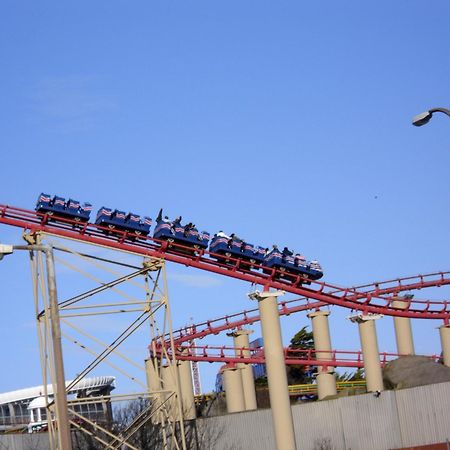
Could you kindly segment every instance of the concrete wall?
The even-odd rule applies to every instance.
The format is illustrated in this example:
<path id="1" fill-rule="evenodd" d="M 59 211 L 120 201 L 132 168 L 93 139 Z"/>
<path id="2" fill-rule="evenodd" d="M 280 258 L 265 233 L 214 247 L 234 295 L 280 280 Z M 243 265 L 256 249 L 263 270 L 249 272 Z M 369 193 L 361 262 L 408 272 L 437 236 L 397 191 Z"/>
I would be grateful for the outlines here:
<path id="1" fill-rule="evenodd" d="M 0 450 L 49 450 L 49 442 L 47 433 L 43 433 L 41 434 L 32 434 L 0 435 Z"/>
<path id="2" fill-rule="evenodd" d="M 450 441 L 450 382 L 396 391 L 383 391 L 379 397 L 369 394 L 347 397 L 331 400 L 292 406 L 297 446 L 297 450 L 383 450 L 404 448 Z M 198 450 L 274 450 L 275 446 L 270 410 L 257 410 L 197 420 Z M 0 450 L 45 450 L 49 448 L 46 434 L 40 435 L 0 435 Z"/>
<path id="3" fill-rule="evenodd" d="M 297 446 L 297 450 L 384 450 L 438 443 L 450 440 L 450 382 L 396 391 L 384 391 L 378 398 L 371 394 L 360 395 L 313 403 L 301 404 L 292 406 Z M 270 410 L 260 410 L 255 412 L 244 412 L 206 419 L 197 420 L 200 427 L 204 421 L 204 426 L 217 436 L 213 450 L 273 450 L 275 446 L 273 437 Z"/>

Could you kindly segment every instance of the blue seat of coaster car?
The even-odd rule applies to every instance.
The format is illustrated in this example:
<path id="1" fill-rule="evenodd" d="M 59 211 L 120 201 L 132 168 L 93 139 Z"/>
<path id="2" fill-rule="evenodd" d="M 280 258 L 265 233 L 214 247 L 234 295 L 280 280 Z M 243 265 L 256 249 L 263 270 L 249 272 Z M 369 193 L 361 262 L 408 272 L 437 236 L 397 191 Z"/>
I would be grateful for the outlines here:
<path id="1" fill-rule="evenodd" d="M 52 203 L 52 210 L 56 212 L 64 212 L 66 209 L 66 202 L 64 198 L 55 195 L 53 198 Z"/>
<path id="2" fill-rule="evenodd" d="M 119 210 L 116 209 L 112 212 L 111 217 L 111 222 L 116 225 L 122 226 L 125 225 L 126 212 Z"/>
<path id="3" fill-rule="evenodd" d="M 172 227 L 171 223 L 163 220 L 157 220 L 156 226 L 154 230 L 153 237 L 157 239 L 159 239 L 165 237 L 171 237 L 173 238 L 175 234 L 174 230 Z"/>
<path id="4" fill-rule="evenodd" d="M 152 220 L 150 217 L 144 216 L 141 220 L 141 227 L 142 227 L 141 231 L 146 235 L 150 232 L 150 229 L 152 224 Z"/>
<path id="5" fill-rule="evenodd" d="M 274 249 L 266 255 L 262 265 L 269 268 L 275 268 L 285 270 L 290 273 L 302 275 L 306 275 L 313 280 L 319 279 L 324 274 L 316 269 L 311 269 L 311 264 L 306 262 L 304 258 L 300 255 L 293 256 L 289 255 L 284 256 L 278 249 Z M 317 262 L 317 267 L 321 269 Z"/>
<path id="6" fill-rule="evenodd" d="M 81 207 L 79 201 L 70 198 L 67 203 L 63 197 L 55 196 L 52 199 L 50 195 L 41 192 L 36 205 L 36 211 L 51 214 L 55 213 L 57 215 L 62 216 L 79 221 L 88 221 L 92 207 L 90 203 L 84 203 L 83 207 Z"/>
<path id="7" fill-rule="evenodd" d="M 311 262 L 309 265 L 309 269 L 311 273 L 311 278 L 314 280 L 320 279 L 323 275 L 323 271 L 321 265 L 316 261 L 311 261 Z"/>
<path id="8" fill-rule="evenodd" d="M 51 196 L 47 194 L 43 193 L 41 193 L 38 198 L 35 209 L 38 212 L 46 212 L 51 211 Z"/>
<path id="9" fill-rule="evenodd" d="M 126 215 L 125 220 L 126 228 L 131 231 L 134 231 L 138 233 L 147 235 L 149 233 L 151 224 L 152 222 L 150 218 L 146 217 L 142 218 L 138 215 L 130 212 Z"/>
<path id="10" fill-rule="evenodd" d="M 73 217 L 77 220 L 88 221 L 91 213 L 92 207 L 90 203 L 84 203 L 83 207 L 77 200 L 69 199 L 66 204 L 65 214 L 69 216 Z"/>
<path id="11" fill-rule="evenodd" d="M 79 201 L 73 199 L 69 199 L 67 203 L 66 210 L 66 212 L 70 214 L 77 215 L 79 211 L 81 206 Z"/>
<path id="12" fill-rule="evenodd" d="M 230 249 L 228 245 L 229 239 L 220 236 L 214 235 L 211 241 L 210 247 L 210 251 L 214 253 L 221 253 L 228 252 Z"/>
<path id="13" fill-rule="evenodd" d="M 88 221 L 89 220 L 92 209 L 92 205 L 90 203 L 86 202 L 85 202 L 81 208 L 80 207 L 79 214 L 80 216 Z"/>
<path id="14" fill-rule="evenodd" d="M 98 210 L 95 223 L 101 226 L 110 224 L 111 222 L 112 209 L 104 207 L 102 207 Z"/>
<path id="15" fill-rule="evenodd" d="M 212 253 L 224 254 L 228 254 L 228 253 L 237 258 L 241 258 L 251 260 L 255 260 L 255 262 L 262 262 L 264 255 L 264 249 L 261 247 L 256 247 L 251 244 L 238 239 L 228 239 L 222 236 L 217 236 L 217 235 L 212 238 L 210 249 Z"/>
<path id="16" fill-rule="evenodd" d="M 206 249 L 208 246 L 210 236 L 208 232 L 202 231 L 200 234 L 196 228 L 187 228 L 179 223 L 174 224 L 164 220 L 158 220 L 153 236 L 155 239 L 172 240 L 178 242 L 181 244 L 187 244 Z"/>

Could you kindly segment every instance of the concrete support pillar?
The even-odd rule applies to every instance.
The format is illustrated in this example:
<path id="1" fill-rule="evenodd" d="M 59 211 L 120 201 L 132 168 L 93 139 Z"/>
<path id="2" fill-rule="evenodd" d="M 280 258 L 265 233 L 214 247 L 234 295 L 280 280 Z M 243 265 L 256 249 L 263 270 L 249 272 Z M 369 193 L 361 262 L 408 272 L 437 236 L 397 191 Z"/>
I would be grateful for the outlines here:
<path id="1" fill-rule="evenodd" d="M 172 422 L 178 421 L 179 419 L 177 411 L 177 400 L 176 393 L 177 389 L 176 378 L 178 376 L 177 371 L 177 366 L 170 364 L 171 365 L 166 365 L 161 368 L 161 372 L 162 384 L 163 390 L 168 391 L 163 394 L 163 401 L 165 401 L 165 410 L 167 411 L 167 415 L 166 419 Z"/>
<path id="2" fill-rule="evenodd" d="M 235 366 L 231 366 L 223 369 L 223 379 L 226 396 L 227 412 L 229 413 L 240 412 L 245 410 L 245 403 L 243 391 L 243 387 L 241 373 L 241 369 L 239 369 Z"/>
<path id="3" fill-rule="evenodd" d="M 397 347 L 397 352 L 402 355 L 414 355 L 415 353 L 412 332 L 411 321 L 408 317 L 399 317 L 393 316 Z M 392 302 L 392 306 L 396 308 L 402 309 L 406 309 L 408 306 L 408 301 L 397 299 Z"/>
<path id="4" fill-rule="evenodd" d="M 255 385 L 252 366 L 250 364 L 238 363 L 235 365 L 240 370 L 242 381 L 244 400 L 245 406 L 245 410 L 253 410 L 257 409 Z M 249 335 L 254 331 L 248 330 L 238 330 L 227 335 L 234 337 L 235 357 L 250 357 L 249 342 Z M 244 348 L 247 350 L 239 350 Z"/>
<path id="5" fill-rule="evenodd" d="M 145 359 L 146 376 L 148 389 L 150 393 L 161 390 L 161 383 L 156 367 L 155 367 L 153 359 Z"/>
<path id="6" fill-rule="evenodd" d="M 319 371 L 316 377 L 317 386 L 318 394 L 318 399 L 321 400 L 329 396 L 335 395 L 337 394 L 336 379 L 335 373 L 326 372 L 326 371 L 321 372 L 319 368 Z"/>
<path id="7" fill-rule="evenodd" d="M 160 416 L 156 411 L 160 406 L 163 400 L 161 393 L 161 382 L 160 377 L 154 363 L 154 360 L 150 358 L 145 360 L 146 376 L 148 389 L 150 396 L 150 400 L 152 404 L 152 415 L 151 419 L 152 423 L 156 424 L 161 422 Z"/>
<path id="8" fill-rule="evenodd" d="M 314 339 L 314 347 L 316 351 L 316 359 L 319 361 L 330 361 L 332 358 L 332 350 L 331 343 L 328 320 L 329 311 L 316 311 L 309 314 L 308 315 L 312 322 L 313 335 Z M 317 378 L 318 398 L 320 400 L 328 396 L 335 395 L 337 394 L 335 372 L 333 366 L 319 366 Z"/>
<path id="9" fill-rule="evenodd" d="M 181 389 L 181 399 L 183 415 L 184 419 L 188 420 L 192 420 L 196 418 L 195 400 L 193 388 L 193 382 L 192 377 L 191 366 L 190 361 L 179 361 L 180 391 Z"/>
<path id="10" fill-rule="evenodd" d="M 450 324 L 445 324 L 440 327 L 439 328 L 440 337 L 441 341 L 442 351 L 444 365 L 450 367 Z"/>
<path id="11" fill-rule="evenodd" d="M 367 390 L 368 392 L 383 391 L 384 389 L 377 340 L 375 324 L 375 320 L 376 320 L 384 316 L 376 314 L 362 315 L 364 314 L 358 314 L 358 315 L 350 317 L 350 321 L 358 323 L 361 344 L 363 355 Z"/>
<path id="12" fill-rule="evenodd" d="M 282 291 L 271 291 L 260 292 L 256 291 L 248 296 L 258 301 L 263 338 L 269 389 L 269 393 L 276 445 L 276 450 L 296 450 L 295 436 L 289 395 L 284 353 L 279 316 L 278 312 L 277 297 L 285 293 Z"/>

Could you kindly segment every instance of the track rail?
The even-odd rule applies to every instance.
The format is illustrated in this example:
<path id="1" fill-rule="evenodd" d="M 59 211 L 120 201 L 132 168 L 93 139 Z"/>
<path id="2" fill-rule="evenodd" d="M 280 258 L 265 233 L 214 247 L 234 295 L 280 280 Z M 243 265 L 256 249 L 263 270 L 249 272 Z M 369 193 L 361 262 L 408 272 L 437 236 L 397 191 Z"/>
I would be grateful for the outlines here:
<path id="1" fill-rule="evenodd" d="M 327 304 L 332 304 L 363 312 L 415 318 L 441 319 L 448 323 L 450 316 L 450 302 L 446 300 L 438 301 L 410 299 L 406 308 L 397 308 L 392 305 L 395 296 L 402 292 L 450 284 L 450 272 L 441 272 L 374 283 L 359 288 L 339 286 L 319 281 L 312 281 L 307 284 L 305 278 L 296 275 L 289 280 L 279 279 L 285 274 L 273 269 L 268 273 L 262 273 L 259 265 L 250 270 L 244 261 L 230 258 L 230 264 L 223 264 L 216 260 L 217 255 L 201 249 L 192 254 L 192 248 L 175 244 L 171 248 L 167 242 L 151 238 L 138 238 L 135 234 L 119 231 L 107 235 L 110 230 L 89 223 L 83 224 L 67 219 L 60 219 L 56 222 L 52 221 L 52 216 L 6 205 L 0 205 L 0 223 L 21 228 L 30 232 L 41 232 L 82 242 L 98 245 L 147 257 L 157 258 L 248 282 L 256 286 L 261 286 L 265 289 L 278 289 Z"/>
<path id="2" fill-rule="evenodd" d="M 238 349 L 238 356 L 236 356 L 234 347 L 220 346 L 196 346 L 192 344 L 193 340 L 202 339 L 209 335 L 216 335 L 222 332 L 238 329 L 260 321 L 259 310 L 257 308 L 221 317 L 194 325 L 190 325 L 173 331 L 173 335 L 176 352 L 176 359 L 205 362 L 220 362 L 228 364 L 244 363 L 251 364 L 265 363 L 263 348 Z M 342 351 L 334 350 L 327 352 L 332 354 L 331 359 L 318 361 L 316 357 L 321 351 L 285 348 L 285 360 L 286 364 L 310 365 L 344 367 L 364 367 L 361 351 Z M 299 298 L 278 303 L 278 314 L 281 316 L 309 310 L 317 310 L 329 304 L 324 302 L 310 301 L 306 298 Z M 155 338 L 149 346 L 150 353 L 160 358 L 165 354 L 170 352 L 169 334 Z M 381 352 L 380 361 L 383 366 L 391 360 L 403 355 L 393 353 Z M 252 353 L 250 359 L 244 356 L 244 350 L 248 350 Z M 430 358 L 436 361 L 440 358 L 433 354 Z"/>
<path id="3" fill-rule="evenodd" d="M 238 348 L 227 346 L 207 346 L 186 346 L 180 347 L 175 359 L 182 360 L 206 362 L 220 362 L 230 364 L 244 363 L 247 364 L 265 364 L 265 357 L 263 348 Z M 333 350 L 324 352 L 317 351 L 313 349 L 300 349 L 284 348 L 285 363 L 289 365 L 308 365 L 328 367 L 348 367 L 363 368 L 364 364 L 362 351 Z M 380 360 L 380 364 L 384 367 L 388 362 L 405 355 L 394 353 L 382 352 L 379 354 Z M 427 355 L 432 361 L 439 361 L 439 355 Z M 331 357 L 318 359 L 322 353 L 332 356 Z M 162 353 L 157 352 L 157 357 L 162 357 Z M 245 356 L 245 352 L 250 352 L 250 356 Z"/>
<path id="4" fill-rule="evenodd" d="M 213 334 L 218 334 L 227 330 L 238 329 L 244 326 L 250 325 L 260 320 L 257 307 L 256 309 L 249 310 L 234 314 L 225 316 L 212 320 L 197 324 L 184 327 L 178 330 L 173 331 L 173 335 L 177 346 L 196 339 L 202 339 L 207 336 Z M 278 312 L 280 316 L 287 315 L 302 311 L 316 309 L 328 305 L 324 302 L 311 302 L 307 299 L 302 298 L 278 303 Z M 168 339 L 168 335 L 165 337 Z"/>

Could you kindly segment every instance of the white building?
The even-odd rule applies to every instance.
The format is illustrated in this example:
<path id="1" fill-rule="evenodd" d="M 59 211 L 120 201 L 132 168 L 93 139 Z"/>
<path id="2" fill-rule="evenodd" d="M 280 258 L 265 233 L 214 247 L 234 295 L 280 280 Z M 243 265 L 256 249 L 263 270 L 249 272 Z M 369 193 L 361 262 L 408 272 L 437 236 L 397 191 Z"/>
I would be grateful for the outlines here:
<path id="1" fill-rule="evenodd" d="M 33 387 L 0 394 L 0 431 L 15 428 L 23 428 L 27 427 L 31 431 L 38 430 L 46 427 L 47 420 L 46 400 L 44 396 L 44 386 Z M 97 422 L 107 422 L 111 420 L 111 407 L 109 401 L 95 401 L 95 397 L 107 395 L 115 388 L 115 378 L 111 376 L 101 376 L 99 377 L 85 378 L 74 385 L 68 393 L 69 399 L 71 395 L 76 398 L 92 398 L 92 402 L 80 404 L 73 407 L 77 412 Z M 51 402 L 53 393 L 53 389 L 52 385 L 47 385 L 47 394 Z M 66 381 L 66 386 L 70 385 L 72 381 Z"/>

